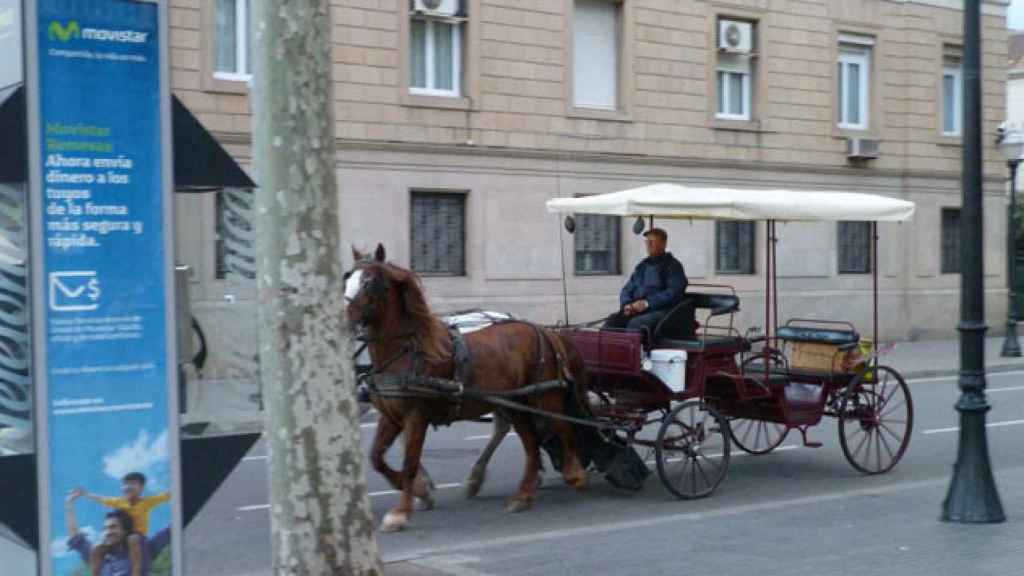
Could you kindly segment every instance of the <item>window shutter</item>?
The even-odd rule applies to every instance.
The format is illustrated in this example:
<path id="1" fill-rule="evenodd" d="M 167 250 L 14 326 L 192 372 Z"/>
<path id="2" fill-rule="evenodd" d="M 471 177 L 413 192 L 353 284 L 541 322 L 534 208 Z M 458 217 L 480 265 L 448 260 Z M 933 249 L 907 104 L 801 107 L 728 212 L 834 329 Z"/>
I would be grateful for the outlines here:
<path id="1" fill-rule="evenodd" d="M 617 105 L 619 55 L 618 20 L 618 4 L 607 0 L 576 0 L 575 4 L 573 28 L 574 72 L 574 101 L 576 106 L 610 109 L 615 109 Z"/>

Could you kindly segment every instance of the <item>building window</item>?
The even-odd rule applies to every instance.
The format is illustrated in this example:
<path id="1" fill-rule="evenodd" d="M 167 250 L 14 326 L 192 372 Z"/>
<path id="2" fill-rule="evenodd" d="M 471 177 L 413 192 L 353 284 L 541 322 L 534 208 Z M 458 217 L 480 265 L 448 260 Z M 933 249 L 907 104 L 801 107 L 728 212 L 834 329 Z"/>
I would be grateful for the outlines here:
<path id="1" fill-rule="evenodd" d="M 754 274 L 754 251 L 755 223 L 743 221 L 722 221 L 715 224 L 716 232 L 716 271 L 721 274 Z"/>
<path id="2" fill-rule="evenodd" d="M 232 279 L 256 280 L 253 217 L 253 204 L 254 196 L 252 190 L 226 188 L 216 194 L 216 234 L 215 238 L 216 266 L 215 276 L 217 280 Z"/>
<path id="3" fill-rule="evenodd" d="M 837 76 L 838 80 L 839 127 L 843 129 L 866 130 L 870 124 L 870 90 L 871 45 L 873 41 L 869 38 L 845 37 L 840 44 Z"/>
<path id="4" fill-rule="evenodd" d="M 465 275 L 465 207 L 466 195 L 462 193 L 417 192 L 413 191 L 411 201 L 411 268 L 418 273 L 425 275 L 460 276 Z"/>
<path id="5" fill-rule="evenodd" d="M 620 275 L 619 253 L 620 241 L 620 218 L 615 216 L 580 214 L 575 216 L 577 226 L 574 235 L 575 271 L 576 275 Z"/>
<path id="6" fill-rule="evenodd" d="M 249 39 L 249 0 L 216 0 L 215 25 L 215 36 L 214 40 L 215 52 L 214 73 L 215 77 L 230 80 L 248 80 L 251 72 L 249 57 L 251 46 Z"/>
<path id="7" fill-rule="evenodd" d="M 614 0 L 575 0 L 573 20 L 573 102 L 575 107 L 608 110 L 616 110 L 619 106 L 619 77 L 621 50 L 621 3 Z"/>
<path id="8" fill-rule="evenodd" d="M 960 218 L 961 212 L 959 208 L 943 208 L 941 214 L 941 273 L 960 273 Z"/>
<path id="9" fill-rule="evenodd" d="M 942 113 L 942 134 L 948 136 L 959 136 L 961 132 L 962 104 L 962 71 L 960 58 L 953 56 L 944 56 L 942 100 L 943 104 Z"/>
<path id="10" fill-rule="evenodd" d="M 416 17 L 410 21 L 410 93 L 435 96 L 460 97 L 462 80 L 462 22 L 447 19 Z"/>
<path id="11" fill-rule="evenodd" d="M 717 103 L 716 110 L 716 118 L 731 120 L 750 120 L 751 116 L 753 60 L 752 56 L 754 24 L 723 19 L 719 21 L 719 35 L 732 34 L 729 38 L 719 38 L 719 49 L 716 74 Z M 731 43 L 737 47 L 723 48 Z"/>
<path id="12" fill-rule="evenodd" d="M 838 273 L 843 274 L 861 274 L 870 273 L 872 269 L 872 224 L 867 222 L 840 221 L 838 225 Z"/>

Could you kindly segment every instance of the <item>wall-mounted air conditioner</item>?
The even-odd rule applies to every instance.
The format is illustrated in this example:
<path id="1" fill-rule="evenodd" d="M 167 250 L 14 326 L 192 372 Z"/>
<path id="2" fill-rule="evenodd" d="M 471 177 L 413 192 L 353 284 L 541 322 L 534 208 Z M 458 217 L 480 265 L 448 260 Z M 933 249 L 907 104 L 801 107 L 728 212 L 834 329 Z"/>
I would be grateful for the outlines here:
<path id="1" fill-rule="evenodd" d="M 422 13 L 428 15 L 450 17 L 458 15 L 460 11 L 460 0 L 413 0 L 413 12 Z"/>
<path id="2" fill-rule="evenodd" d="M 748 22 L 729 20 L 720 20 L 718 37 L 719 41 L 719 49 L 723 51 L 739 53 L 747 53 L 751 52 L 753 44 L 752 34 L 753 30 L 752 24 Z"/>
<path id="3" fill-rule="evenodd" d="M 847 158 L 856 160 L 873 159 L 879 157 L 879 141 L 874 139 L 860 138 L 849 138 L 847 141 Z"/>

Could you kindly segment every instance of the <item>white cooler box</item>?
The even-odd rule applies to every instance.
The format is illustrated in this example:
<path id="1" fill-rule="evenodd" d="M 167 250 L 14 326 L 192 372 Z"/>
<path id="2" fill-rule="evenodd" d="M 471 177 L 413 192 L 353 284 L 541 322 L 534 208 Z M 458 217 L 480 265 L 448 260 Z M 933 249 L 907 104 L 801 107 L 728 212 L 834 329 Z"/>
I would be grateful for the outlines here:
<path id="1" fill-rule="evenodd" d="M 646 371 L 656 376 L 674 392 L 682 392 L 685 387 L 687 352 L 683 350 L 669 349 L 656 349 L 650 351 L 649 357 L 644 359 L 642 367 Z"/>

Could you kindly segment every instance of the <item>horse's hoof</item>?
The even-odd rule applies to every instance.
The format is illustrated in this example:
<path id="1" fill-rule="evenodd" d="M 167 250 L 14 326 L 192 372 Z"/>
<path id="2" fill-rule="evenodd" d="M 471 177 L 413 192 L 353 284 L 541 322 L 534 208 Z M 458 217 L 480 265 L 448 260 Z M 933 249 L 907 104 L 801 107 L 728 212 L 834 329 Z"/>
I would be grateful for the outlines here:
<path id="1" fill-rule="evenodd" d="M 396 532 L 405 528 L 408 523 L 408 514 L 403 512 L 392 510 L 387 513 L 384 518 L 381 525 L 381 530 L 384 532 Z"/>
<path id="2" fill-rule="evenodd" d="M 517 513 L 526 511 L 530 509 L 532 505 L 530 500 L 525 498 L 515 498 L 510 500 L 505 509 L 507 513 Z"/>
<path id="3" fill-rule="evenodd" d="M 435 504 L 432 496 L 428 494 L 429 495 L 423 496 L 418 496 L 415 498 L 415 502 L 414 506 L 417 511 L 428 511 L 433 509 Z"/>
<path id="4" fill-rule="evenodd" d="M 585 489 L 589 484 L 589 475 L 585 472 L 577 476 L 570 478 L 566 478 L 566 483 L 571 487 L 577 490 L 581 491 Z"/>
<path id="5" fill-rule="evenodd" d="M 485 472 L 479 472 L 474 468 L 469 477 L 465 482 L 465 495 L 466 499 L 473 498 L 478 495 L 485 480 Z"/>
<path id="6" fill-rule="evenodd" d="M 414 481 L 413 492 L 415 499 L 415 504 L 416 510 L 431 510 L 434 506 L 434 501 L 432 491 L 433 483 L 427 478 L 420 476 Z"/>

